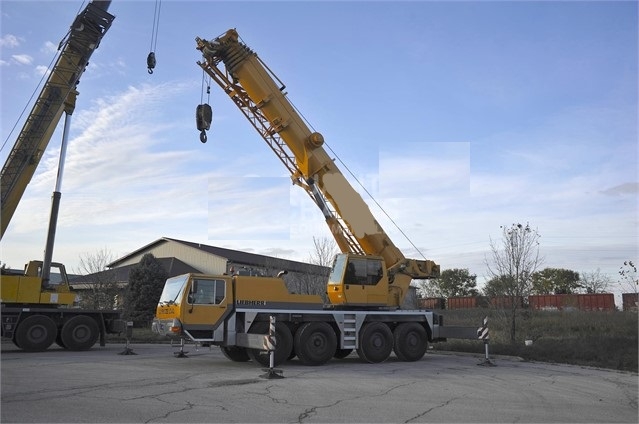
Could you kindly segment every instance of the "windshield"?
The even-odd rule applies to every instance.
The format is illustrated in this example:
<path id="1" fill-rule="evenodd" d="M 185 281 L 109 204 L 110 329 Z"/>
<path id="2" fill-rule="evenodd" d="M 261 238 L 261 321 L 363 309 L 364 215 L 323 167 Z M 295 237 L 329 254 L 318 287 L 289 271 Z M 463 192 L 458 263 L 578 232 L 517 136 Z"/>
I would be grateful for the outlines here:
<path id="1" fill-rule="evenodd" d="M 334 283 L 339 285 L 342 281 L 342 277 L 344 273 L 344 269 L 346 265 L 347 255 L 342 254 L 338 254 L 335 258 L 332 270 L 329 277 L 329 284 Z"/>
<path id="2" fill-rule="evenodd" d="M 181 294 L 183 292 L 183 288 L 186 283 L 188 279 L 188 275 L 181 275 L 168 279 L 166 282 L 161 296 L 159 302 L 160 305 L 167 305 L 179 303 Z"/>

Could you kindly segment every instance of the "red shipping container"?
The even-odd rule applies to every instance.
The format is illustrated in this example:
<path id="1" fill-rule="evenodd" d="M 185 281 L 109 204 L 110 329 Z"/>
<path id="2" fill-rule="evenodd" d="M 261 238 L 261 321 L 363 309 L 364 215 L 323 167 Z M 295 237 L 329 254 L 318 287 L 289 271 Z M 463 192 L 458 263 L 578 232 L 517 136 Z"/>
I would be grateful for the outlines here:
<path id="1" fill-rule="evenodd" d="M 511 309 L 513 302 L 513 297 L 509 296 L 499 296 L 490 298 L 490 305 L 496 308 L 503 309 Z M 523 297 L 519 296 L 516 299 L 518 307 L 523 307 L 524 303 L 523 301 Z"/>
<path id="2" fill-rule="evenodd" d="M 529 295 L 529 306 L 533 309 L 537 310 L 546 309 L 559 309 L 557 302 L 557 298 L 553 296 L 549 295 Z"/>
<path id="3" fill-rule="evenodd" d="M 601 293 L 597 294 L 578 294 L 579 308 L 580 310 L 593 311 L 610 311 L 615 310 L 614 295 L 610 293 Z"/>
<path id="4" fill-rule="evenodd" d="M 478 307 L 477 297 L 449 297 L 447 303 L 448 309 L 469 309 Z"/>
<path id="5" fill-rule="evenodd" d="M 427 309 L 445 309 L 445 304 L 446 302 L 445 298 L 421 298 L 423 299 L 419 299 L 419 302 L 420 308 Z"/>
<path id="6" fill-rule="evenodd" d="M 623 311 L 629 310 L 633 310 L 637 311 L 638 309 L 639 298 L 639 294 L 635 293 L 623 293 L 622 296 Z"/>
<path id="7" fill-rule="evenodd" d="M 529 304 L 531 308 L 539 310 L 562 310 L 569 309 L 592 310 L 615 310 L 614 295 L 610 293 L 603 293 L 601 294 L 571 294 L 549 295 L 533 295 L 529 296 Z"/>

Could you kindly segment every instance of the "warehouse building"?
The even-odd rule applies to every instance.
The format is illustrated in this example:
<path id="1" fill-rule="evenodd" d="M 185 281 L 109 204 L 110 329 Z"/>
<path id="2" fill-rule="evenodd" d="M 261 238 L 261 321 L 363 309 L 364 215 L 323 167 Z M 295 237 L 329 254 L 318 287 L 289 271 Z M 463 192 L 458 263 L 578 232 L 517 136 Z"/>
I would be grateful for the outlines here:
<path id="1" fill-rule="evenodd" d="M 96 289 L 97 285 L 115 283 L 122 293 L 126 288 L 130 269 L 138 265 L 143 256 L 150 253 L 158 260 L 170 277 L 188 273 L 197 273 L 219 275 L 234 275 L 275 276 L 281 271 L 287 271 L 283 278 L 291 292 L 304 293 L 323 294 L 330 268 L 311 264 L 229 249 L 165 237 L 162 237 L 108 264 L 108 270 L 88 275 L 76 277 L 70 280 L 71 286 L 82 298 L 82 293 Z"/>

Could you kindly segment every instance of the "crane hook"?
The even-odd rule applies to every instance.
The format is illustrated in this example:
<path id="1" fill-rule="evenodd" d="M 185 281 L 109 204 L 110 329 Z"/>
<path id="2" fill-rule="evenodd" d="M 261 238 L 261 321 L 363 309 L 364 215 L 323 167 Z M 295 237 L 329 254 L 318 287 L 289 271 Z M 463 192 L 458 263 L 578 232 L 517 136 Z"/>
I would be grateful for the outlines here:
<path id="1" fill-rule="evenodd" d="M 153 74 L 153 69 L 154 69 L 156 65 L 156 62 L 155 53 L 151 51 L 147 57 L 147 62 L 148 72 L 149 74 Z"/>
<path id="2" fill-rule="evenodd" d="M 211 125 L 212 119 L 212 107 L 208 104 L 199 104 L 196 109 L 196 123 L 197 129 L 201 131 L 200 134 L 200 141 L 205 144 L 207 140 L 206 130 L 209 130 Z"/>

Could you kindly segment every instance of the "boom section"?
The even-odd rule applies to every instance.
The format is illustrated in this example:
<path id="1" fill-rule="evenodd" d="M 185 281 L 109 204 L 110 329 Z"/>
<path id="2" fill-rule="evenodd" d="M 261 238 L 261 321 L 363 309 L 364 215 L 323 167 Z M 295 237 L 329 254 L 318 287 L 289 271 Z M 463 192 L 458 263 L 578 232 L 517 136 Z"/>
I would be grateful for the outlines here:
<path id="1" fill-rule="evenodd" d="M 430 278 L 438 268 L 432 261 L 421 261 L 423 266 L 410 264 L 381 227 L 360 195 L 350 184 L 323 147 L 324 139 L 320 133 L 311 131 L 286 96 L 285 88 L 254 52 L 239 40 L 239 35 L 233 28 L 210 42 L 196 37 L 197 47 L 203 54 L 204 62 L 197 63 L 220 86 L 247 118 L 289 171 L 294 183 L 304 188 L 324 214 L 326 221 L 342 252 L 360 255 L 373 255 L 382 257 L 388 269 L 419 271 L 411 278 Z M 219 68 L 220 63 L 224 65 L 224 70 Z"/>
<path id="2" fill-rule="evenodd" d="M 74 92 L 93 52 L 97 49 L 102 38 L 109 28 L 115 17 L 107 12 L 111 1 L 93 1 L 76 17 L 65 39 L 61 42 L 62 50 L 29 115 L 2 169 L 0 177 L 1 229 L 0 239 L 3 236 L 22 196 L 33 176 L 43 154 L 60 119 L 65 107 L 72 109 L 70 94 Z"/>

